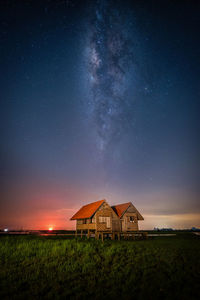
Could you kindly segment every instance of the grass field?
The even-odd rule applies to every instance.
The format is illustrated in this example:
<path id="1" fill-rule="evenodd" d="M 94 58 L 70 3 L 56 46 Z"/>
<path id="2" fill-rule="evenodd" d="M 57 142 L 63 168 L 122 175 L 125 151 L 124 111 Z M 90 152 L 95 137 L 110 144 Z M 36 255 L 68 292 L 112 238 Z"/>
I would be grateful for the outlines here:
<path id="1" fill-rule="evenodd" d="M 200 238 L 191 233 L 181 233 L 173 237 L 157 237 L 146 240 L 130 241 L 107 241 L 103 242 L 93 240 L 67 239 L 63 237 L 12 236 L 0 236 L 0 299 L 64 299 L 68 298 L 73 299 L 176 299 L 198 299 L 200 295 Z"/>

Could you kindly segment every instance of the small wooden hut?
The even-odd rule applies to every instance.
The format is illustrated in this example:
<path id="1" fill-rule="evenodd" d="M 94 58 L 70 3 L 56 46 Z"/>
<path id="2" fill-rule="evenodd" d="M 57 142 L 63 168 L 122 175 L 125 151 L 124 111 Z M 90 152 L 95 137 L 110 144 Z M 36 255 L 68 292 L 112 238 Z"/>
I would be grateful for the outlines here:
<path id="1" fill-rule="evenodd" d="M 138 231 L 138 221 L 140 220 L 144 220 L 144 219 L 137 209 L 136 210 L 135 206 L 130 202 L 121 204 L 113 206 L 112 205 L 112 209 L 115 211 L 119 218 L 120 222 L 120 231 L 123 232 L 134 231 Z"/>
<path id="2" fill-rule="evenodd" d="M 76 213 L 72 216 L 71 220 L 76 220 L 76 231 L 80 230 L 81 232 L 84 230 L 88 230 L 97 232 L 101 232 L 101 231 L 105 232 L 120 231 L 120 222 L 118 216 L 108 204 L 105 200 L 102 200 L 88 204 L 84 206 Z"/>

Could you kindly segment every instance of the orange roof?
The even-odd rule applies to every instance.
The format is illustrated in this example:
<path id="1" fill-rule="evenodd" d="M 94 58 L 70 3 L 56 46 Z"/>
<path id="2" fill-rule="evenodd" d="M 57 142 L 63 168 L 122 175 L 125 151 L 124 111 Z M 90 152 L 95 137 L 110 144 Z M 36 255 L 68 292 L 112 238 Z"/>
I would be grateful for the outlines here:
<path id="1" fill-rule="evenodd" d="M 132 202 L 128 202 L 128 203 L 119 204 L 119 205 L 112 206 L 112 208 L 116 213 L 118 216 L 119 217 L 123 216 L 121 215 L 126 211 L 124 210 L 128 210 L 127 209 L 131 203 Z"/>
<path id="2" fill-rule="evenodd" d="M 72 216 L 71 220 L 82 219 L 88 218 L 92 217 L 92 216 L 97 210 L 105 200 L 101 200 L 99 201 L 98 201 L 88 204 L 84 206 L 77 212 Z"/>
<path id="3" fill-rule="evenodd" d="M 112 207 L 113 210 L 115 211 L 119 218 L 121 218 L 130 205 L 134 208 L 135 212 L 137 215 L 138 220 L 144 220 L 143 216 L 139 213 L 139 212 L 131 202 L 126 203 L 113 206 Z"/>

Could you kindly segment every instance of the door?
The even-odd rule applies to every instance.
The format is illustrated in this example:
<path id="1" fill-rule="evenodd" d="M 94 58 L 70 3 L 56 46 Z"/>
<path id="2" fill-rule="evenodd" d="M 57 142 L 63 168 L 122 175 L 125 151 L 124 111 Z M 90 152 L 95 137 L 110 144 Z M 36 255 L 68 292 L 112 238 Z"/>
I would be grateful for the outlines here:
<path id="1" fill-rule="evenodd" d="M 119 232 L 120 230 L 120 221 L 118 220 L 112 220 L 112 231 L 114 231 Z"/>

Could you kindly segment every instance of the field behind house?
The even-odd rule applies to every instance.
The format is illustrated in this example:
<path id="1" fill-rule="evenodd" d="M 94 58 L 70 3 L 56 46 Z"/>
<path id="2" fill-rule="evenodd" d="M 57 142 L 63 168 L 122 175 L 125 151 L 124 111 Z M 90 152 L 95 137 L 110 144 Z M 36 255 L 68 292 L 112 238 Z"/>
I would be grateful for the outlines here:
<path id="1" fill-rule="evenodd" d="M 28 236 L 0 236 L 0 299 L 64 299 L 68 298 L 73 299 L 158 299 L 198 299 L 200 295 L 200 238 L 191 233 L 180 233 L 175 236 L 167 237 L 154 237 L 147 240 L 125 241 L 115 241 L 105 240 L 104 242 L 93 240 L 68 239 L 64 237 L 54 236 L 50 237 Z"/>

